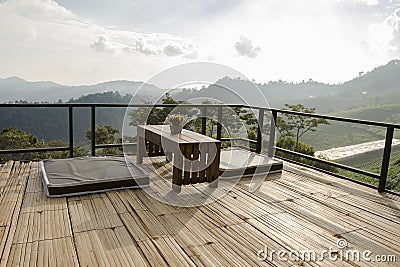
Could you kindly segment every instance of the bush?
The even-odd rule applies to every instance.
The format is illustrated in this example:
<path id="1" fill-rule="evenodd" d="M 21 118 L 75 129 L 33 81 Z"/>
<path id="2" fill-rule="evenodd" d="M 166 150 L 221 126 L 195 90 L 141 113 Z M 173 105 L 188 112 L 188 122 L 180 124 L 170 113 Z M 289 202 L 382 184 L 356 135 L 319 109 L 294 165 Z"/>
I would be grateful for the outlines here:
<path id="1" fill-rule="evenodd" d="M 276 146 L 310 156 L 314 156 L 316 150 L 311 146 L 305 143 L 299 142 L 296 145 L 296 139 L 288 137 L 284 138 L 280 137 L 278 140 Z M 283 152 L 277 151 L 275 155 L 291 160 L 308 165 L 335 173 L 338 172 L 337 168 L 333 167 L 329 165 L 312 160 L 303 158 L 299 156 L 293 155 Z"/>

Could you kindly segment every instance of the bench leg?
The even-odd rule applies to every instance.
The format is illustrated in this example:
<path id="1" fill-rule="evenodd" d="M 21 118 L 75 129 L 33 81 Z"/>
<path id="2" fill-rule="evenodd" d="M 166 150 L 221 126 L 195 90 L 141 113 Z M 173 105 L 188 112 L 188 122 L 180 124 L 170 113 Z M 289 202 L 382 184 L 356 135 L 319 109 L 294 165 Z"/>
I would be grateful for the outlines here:
<path id="1" fill-rule="evenodd" d="M 172 189 L 175 193 L 179 194 L 181 191 L 181 186 L 179 185 L 172 184 Z"/>
<path id="2" fill-rule="evenodd" d="M 143 157 L 145 153 L 145 142 L 144 138 L 139 137 L 139 134 L 137 137 L 137 143 L 136 156 L 136 160 L 138 164 L 142 164 L 143 162 Z"/>
<path id="3" fill-rule="evenodd" d="M 174 191 L 178 193 L 180 192 L 182 183 L 183 182 L 182 177 L 183 159 L 181 154 L 179 153 L 175 153 L 174 156 L 173 169 L 172 186 Z M 176 186 L 180 188 L 175 188 Z"/>
<path id="4" fill-rule="evenodd" d="M 212 188 L 217 188 L 218 186 L 218 179 L 217 179 L 213 181 L 208 184 L 209 187 Z"/>
<path id="5" fill-rule="evenodd" d="M 165 153 L 166 157 L 166 161 L 168 162 L 172 162 L 172 154 L 173 156 L 172 152 L 166 151 Z"/>

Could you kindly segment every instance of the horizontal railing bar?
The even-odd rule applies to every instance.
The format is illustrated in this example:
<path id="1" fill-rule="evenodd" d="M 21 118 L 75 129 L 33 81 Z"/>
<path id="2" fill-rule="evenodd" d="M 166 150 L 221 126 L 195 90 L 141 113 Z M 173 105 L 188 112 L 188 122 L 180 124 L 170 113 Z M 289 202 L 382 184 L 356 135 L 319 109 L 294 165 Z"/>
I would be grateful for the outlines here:
<path id="1" fill-rule="evenodd" d="M 280 156 L 276 156 L 276 158 L 281 159 L 300 166 L 313 169 L 330 175 L 356 183 L 361 185 L 366 186 L 370 188 L 376 189 L 379 188 L 375 186 L 364 182 L 353 179 L 350 178 L 339 174 L 313 166 L 299 162 Z"/>
<path id="2" fill-rule="evenodd" d="M 387 127 L 392 126 L 395 128 L 400 129 L 400 125 L 398 124 L 394 124 L 381 122 L 365 120 L 356 119 L 350 118 L 333 116 L 329 115 L 325 115 L 313 113 L 305 113 L 292 111 L 288 110 L 278 109 L 270 109 L 271 111 L 273 110 L 279 113 L 295 115 L 312 117 L 314 118 L 318 118 L 343 122 L 359 124 L 364 125 L 368 125 L 382 127 Z"/>
<path id="3" fill-rule="evenodd" d="M 297 156 L 315 161 L 329 165 L 335 167 L 343 169 L 354 172 L 360 174 L 368 176 L 373 178 L 380 179 L 380 175 L 378 174 L 366 171 L 360 169 L 345 165 L 334 162 L 329 161 L 311 156 L 296 152 L 278 147 L 275 147 L 276 151 L 278 151 L 290 154 Z"/>
<path id="4" fill-rule="evenodd" d="M 95 145 L 96 150 L 97 149 L 104 148 L 121 148 L 124 146 L 121 144 L 103 144 L 99 145 Z"/>
<path id="5" fill-rule="evenodd" d="M 46 108 L 53 107 L 93 107 L 91 106 L 100 107 L 118 107 L 122 108 L 131 107 L 174 107 L 178 106 L 187 107 L 236 107 L 240 108 L 241 107 L 245 107 L 241 104 L 184 104 L 186 103 L 180 104 L 139 104 L 117 103 L 53 103 L 55 104 L 45 103 L 42 104 L 38 103 L 24 103 L 20 104 L 16 103 L 0 103 L 0 107 L 33 107 L 38 108 L 42 107 Z"/>
<path id="6" fill-rule="evenodd" d="M 360 124 L 365 125 L 377 126 L 382 127 L 387 127 L 391 126 L 397 129 L 400 129 L 400 124 L 395 124 L 373 121 L 365 120 L 349 118 L 329 115 L 325 115 L 314 113 L 310 113 L 298 112 L 289 110 L 272 108 L 266 107 L 255 106 L 245 105 L 240 106 L 243 108 L 258 109 L 263 109 L 267 111 L 275 111 L 279 113 L 295 115 L 302 116 L 307 116 L 316 118 L 320 118 L 330 120 Z"/>
<path id="7" fill-rule="evenodd" d="M 0 154 L 4 154 L 21 153 L 38 152 L 57 151 L 65 151 L 70 149 L 70 147 L 48 147 L 46 148 L 39 148 L 21 149 L 16 149 L 0 150 Z"/>
<path id="8" fill-rule="evenodd" d="M 221 138 L 221 141 L 246 141 L 244 142 L 254 143 L 254 144 L 258 142 L 255 140 L 244 138 L 240 137 L 234 138 L 234 137 L 232 138 Z"/>
<path id="9" fill-rule="evenodd" d="M 117 147 L 134 146 L 138 145 L 137 144 L 136 142 L 134 143 L 125 143 L 109 144 L 96 144 L 96 148 L 102 148 Z"/>

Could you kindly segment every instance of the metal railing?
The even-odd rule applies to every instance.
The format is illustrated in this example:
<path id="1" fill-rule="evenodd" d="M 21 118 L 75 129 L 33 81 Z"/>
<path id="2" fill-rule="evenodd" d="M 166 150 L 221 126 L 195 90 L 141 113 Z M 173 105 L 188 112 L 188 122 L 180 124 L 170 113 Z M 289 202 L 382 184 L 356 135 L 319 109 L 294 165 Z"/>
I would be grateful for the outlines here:
<path id="1" fill-rule="evenodd" d="M 262 135 L 264 132 L 264 119 L 265 111 L 271 112 L 271 116 L 268 147 L 268 155 L 272 157 L 275 150 L 295 156 L 325 164 L 329 166 L 346 170 L 371 177 L 379 180 L 378 192 L 382 192 L 386 191 L 386 185 L 388 174 L 393 136 L 395 129 L 400 129 L 400 125 L 381 122 L 363 120 L 317 114 L 297 112 L 288 110 L 236 104 L 136 104 L 93 103 L 60 103 L 54 104 L 17 103 L 13 104 L 0 104 L 0 108 L 64 108 L 68 109 L 68 146 L 62 147 L 37 148 L 0 150 L 0 154 L 21 153 L 55 151 L 69 151 L 69 157 L 74 157 L 74 108 L 90 108 L 91 120 L 91 155 L 96 156 L 96 149 L 116 147 L 122 148 L 124 144 L 95 144 L 96 116 L 96 108 L 126 108 L 130 107 L 134 108 L 147 107 L 165 108 L 184 107 L 199 108 L 201 116 L 201 133 L 206 134 L 207 116 L 207 110 L 210 108 L 217 108 L 217 124 L 216 139 L 223 141 L 229 141 L 240 140 L 249 142 L 255 145 L 255 152 L 261 153 L 262 147 Z M 315 157 L 282 148 L 275 145 L 276 129 L 275 123 L 279 114 L 286 114 L 311 117 L 323 119 L 356 124 L 382 127 L 386 129 L 385 145 L 384 147 L 380 174 L 370 172 L 349 166 Z M 258 110 L 258 117 L 257 138 L 254 140 L 243 138 L 222 138 L 222 110 L 224 107 L 237 108 L 245 108 L 254 110 Z M 319 169 L 321 171 L 331 173 L 325 170 Z M 362 184 L 372 187 L 370 185 L 363 183 Z"/>

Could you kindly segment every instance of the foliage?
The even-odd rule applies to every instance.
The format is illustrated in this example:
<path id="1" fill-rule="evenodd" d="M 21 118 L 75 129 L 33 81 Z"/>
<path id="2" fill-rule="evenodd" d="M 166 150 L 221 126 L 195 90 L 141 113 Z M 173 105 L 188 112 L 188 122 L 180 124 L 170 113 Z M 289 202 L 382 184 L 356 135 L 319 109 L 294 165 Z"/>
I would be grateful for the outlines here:
<path id="1" fill-rule="evenodd" d="M 329 122 L 324 119 L 301 116 L 293 114 L 284 114 L 285 118 L 277 117 L 276 125 L 280 135 L 278 140 L 276 146 L 310 156 L 314 156 L 315 152 L 315 148 L 307 143 L 300 142 L 301 137 L 308 132 L 314 132 L 320 124 L 329 124 Z M 333 172 L 338 172 L 336 168 L 323 163 L 303 158 L 299 156 L 277 151 L 276 155 L 305 164 Z M 301 104 L 293 105 L 285 104 L 285 109 L 296 112 L 308 113 L 312 114 L 315 113 L 315 108 L 307 108 Z"/>
<path id="2" fill-rule="evenodd" d="M 182 107 L 176 107 L 172 106 L 170 107 L 157 108 L 155 107 L 141 107 L 129 110 L 128 115 L 130 119 L 129 125 L 134 126 L 143 124 L 158 125 L 164 124 L 166 117 L 172 114 L 183 113 L 188 115 L 193 114 L 192 108 Z M 166 94 L 166 97 L 162 99 L 162 104 L 167 104 L 176 105 L 186 103 L 183 101 L 176 101 L 168 94 Z M 144 104 L 152 104 L 148 102 Z"/>
<path id="3" fill-rule="evenodd" d="M 221 136 L 222 138 L 237 137 L 241 136 L 241 128 L 245 127 L 247 132 L 247 138 L 253 140 L 257 140 L 257 119 L 252 111 L 249 111 L 243 108 L 238 107 L 230 108 L 224 107 L 226 108 L 222 108 L 222 129 Z M 207 108 L 206 131 L 206 135 L 211 137 L 216 138 L 216 134 L 218 125 L 218 107 Z M 187 129 L 191 129 L 197 132 L 201 132 L 201 122 L 203 118 L 199 117 L 189 122 L 185 125 Z M 204 104 L 221 104 L 219 103 L 206 100 L 201 103 Z M 230 146 L 232 142 L 224 142 L 224 145 Z M 250 143 L 250 148 L 255 148 L 255 144 Z"/>
<path id="4" fill-rule="evenodd" d="M 386 184 L 386 189 L 400 192 L 400 166 L 394 164 L 390 164 L 389 167 L 388 172 L 388 176 Z M 379 185 L 379 180 L 371 177 L 360 174 L 354 173 L 349 171 L 341 170 L 339 173 L 344 176 L 358 181 L 372 185 L 376 187 Z M 367 170 L 367 171 L 375 173 L 379 173 L 380 171 L 380 167 L 375 166 L 368 169 Z"/>
<path id="5" fill-rule="evenodd" d="M 95 143 L 98 144 L 117 144 L 122 142 L 121 138 L 116 137 L 117 134 L 119 134 L 119 130 L 115 128 L 110 125 L 99 125 L 95 130 Z M 105 156 L 103 155 L 117 154 L 121 150 L 117 148 L 104 148 L 100 150 L 99 154 Z M 86 133 L 86 138 L 89 144 L 90 142 L 91 144 L 91 136 L 92 132 L 91 129 L 87 129 L 85 133 Z"/>
<path id="6" fill-rule="evenodd" d="M 19 130 L 15 127 L 9 127 L 11 128 L 6 128 L 2 130 L 2 132 L 0 136 L 0 147 L 2 150 L 5 149 L 20 149 L 36 147 L 40 144 L 40 142 L 38 138 L 32 134 L 21 130 Z"/>
<path id="7" fill-rule="evenodd" d="M 311 146 L 307 144 L 300 142 L 296 142 L 295 138 L 285 137 L 280 137 L 277 142 L 276 146 L 297 152 L 303 154 L 310 156 L 314 156 L 316 150 Z M 332 172 L 336 173 L 338 171 L 337 168 L 331 166 L 326 164 L 311 160 L 298 156 L 278 151 L 277 150 L 276 155 L 282 157 L 298 162 L 322 169 Z"/>
<path id="8" fill-rule="evenodd" d="M 178 125 L 183 126 L 186 122 L 186 117 L 184 115 L 178 114 L 171 114 L 166 118 L 166 122 L 173 125 Z"/>
<path id="9" fill-rule="evenodd" d="M 294 137 L 295 141 L 294 148 L 298 146 L 301 138 L 305 133 L 310 132 L 314 132 L 319 124 L 330 124 L 327 120 L 319 118 L 314 118 L 306 116 L 302 116 L 293 114 L 288 114 L 284 113 L 285 118 L 278 117 L 276 123 L 277 128 L 281 136 L 285 138 L 290 138 Z M 294 105 L 286 104 L 284 109 L 296 112 L 308 113 L 312 114 L 315 113 L 315 108 L 308 108 L 301 104 Z"/>
<path id="10" fill-rule="evenodd" d="M 382 127 L 375 127 L 367 125 L 363 125 L 333 121 L 332 120 L 330 126 L 323 126 L 319 127 L 317 132 L 308 133 L 307 135 L 303 136 L 302 141 L 312 145 L 318 150 L 323 150 L 338 147 L 346 146 L 385 139 L 386 130 Z M 369 120 L 400 124 L 400 104 L 394 104 L 390 105 L 383 105 L 376 107 L 368 107 L 353 109 L 335 113 L 331 115 L 334 116 L 353 118 L 363 120 Z M 400 138 L 400 131 L 395 131 L 394 138 Z"/>
<path id="11" fill-rule="evenodd" d="M 123 96 L 117 91 L 109 91 L 105 92 L 97 93 L 92 94 L 84 95 L 76 99 L 71 99 L 67 102 L 69 103 L 129 103 L 130 99 L 132 98 L 132 94 L 127 94 Z"/>
<path id="12" fill-rule="evenodd" d="M 175 107 L 154 108 L 156 107 L 144 107 L 133 109 L 128 112 L 130 119 L 130 125 L 134 126 L 142 124 L 164 124 L 168 116 L 175 114 L 185 114 L 187 119 L 186 123 L 184 126 L 185 129 L 189 129 L 196 132 L 201 132 L 202 122 L 202 118 L 198 108 L 194 108 L 182 106 L 179 105 L 186 102 L 174 100 L 168 93 L 162 101 L 162 104 L 173 104 L 179 106 Z M 233 108 L 222 108 L 222 123 L 223 127 L 221 135 L 223 137 L 236 137 L 240 135 L 240 128 L 244 125 L 247 131 L 247 136 L 249 139 L 256 140 L 257 136 L 257 119 L 253 112 L 242 108 L 237 107 Z M 205 135 L 212 137 L 216 137 L 216 135 L 218 124 L 218 107 L 207 107 Z M 201 104 L 219 104 L 221 103 L 204 100 Z M 251 144 L 251 148 L 255 148 L 255 144 Z M 230 142 L 226 142 L 223 144 L 231 144 Z"/>
<path id="13" fill-rule="evenodd" d="M 33 108 L 25 108 L 21 107 L 13 108 L 1 107 L 0 126 L 0 130 L 8 127 L 15 126 L 19 129 L 32 133 L 40 139 L 48 140 L 62 140 L 68 143 L 68 108 L 54 107 L 41 108 L 37 107 Z M 103 92 L 82 96 L 76 99 L 71 99 L 66 103 L 129 103 L 132 96 L 128 94 L 123 96 L 116 92 Z M 74 128 L 74 140 L 76 144 L 82 145 L 86 144 L 85 131 L 88 127 L 88 122 L 90 122 L 90 108 L 73 108 Z M 109 124 L 116 128 L 121 127 L 126 109 L 118 108 L 104 108 L 98 107 L 96 110 L 96 122 L 104 125 Z M 18 101 L 18 103 L 29 103 L 25 101 Z"/>
<path id="14" fill-rule="evenodd" d="M 386 189 L 400 192 L 400 147 L 394 147 L 391 154 L 390 164 L 389 165 L 387 181 L 386 185 Z M 352 166 L 356 168 L 362 169 L 370 172 L 379 174 L 381 172 L 382 158 L 382 152 L 380 151 L 371 155 L 371 157 L 361 157 L 360 160 L 352 161 L 345 161 L 344 164 Z M 374 186 L 378 186 L 379 180 L 371 177 L 355 173 L 349 171 L 341 170 L 340 174 L 349 178 L 366 183 Z"/>
<path id="15" fill-rule="evenodd" d="M 299 141 L 296 145 L 296 140 L 293 138 L 289 138 L 281 136 L 278 140 L 276 145 L 283 148 L 297 152 L 307 155 L 312 156 L 314 156 L 315 150 L 313 147 L 307 144 L 300 142 Z"/>
<path id="16" fill-rule="evenodd" d="M 15 127 L 11 127 L 3 129 L 0 135 L 0 150 L 22 149 L 37 148 L 59 147 L 63 147 L 67 146 L 63 141 L 59 140 L 53 140 L 48 142 L 41 140 L 36 136 L 28 132 L 20 130 Z M 39 152 L 19 153 L 15 153 L 0 155 L 0 161 L 15 160 L 32 160 L 54 158 L 64 158 L 69 156 L 69 151 L 51 151 L 46 152 Z M 74 152 L 75 156 L 83 156 L 83 147 L 74 147 Z"/>

